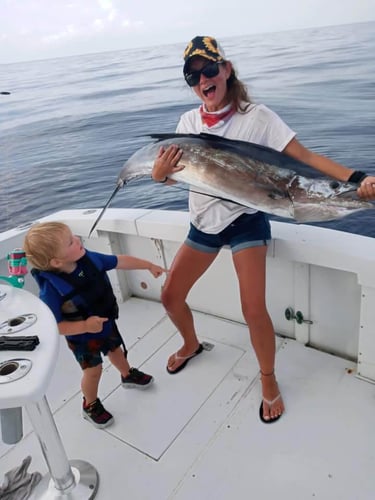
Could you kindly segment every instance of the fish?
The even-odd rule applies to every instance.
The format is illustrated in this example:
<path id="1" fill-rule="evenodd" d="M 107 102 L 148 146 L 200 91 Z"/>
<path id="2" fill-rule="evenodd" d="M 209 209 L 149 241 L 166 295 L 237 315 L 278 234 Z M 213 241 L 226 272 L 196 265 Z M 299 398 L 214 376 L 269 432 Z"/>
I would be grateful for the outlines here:
<path id="1" fill-rule="evenodd" d="M 179 164 L 183 169 L 168 176 L 172 180 L 188 184 L 192 191 L 235 203 L 300 223 L 326 221 L 338 219 L 359 211 L 374 208 L 374 203 L 358 198 L 357 191 L 358 185 L 326 177 L 320 172 L 306 164 L 271 148 L 250 142 L 225 138 L 211 134 L 150 134 L 153 142 L 137 150 L 124 164 L 118 176 L 115 188 L 91 229 L 90 235 L 97 225 L 116 193 L 126 184 L 133 179 L 151 174 L 155 160 L 161 147 L 166 148 L 173 143 L 183 151 Z"/>

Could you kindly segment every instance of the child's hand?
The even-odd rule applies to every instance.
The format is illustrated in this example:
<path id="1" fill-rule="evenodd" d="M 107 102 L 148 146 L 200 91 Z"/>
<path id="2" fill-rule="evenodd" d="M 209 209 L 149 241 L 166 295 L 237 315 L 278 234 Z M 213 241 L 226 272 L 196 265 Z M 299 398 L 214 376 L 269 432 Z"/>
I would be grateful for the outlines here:
<path id="1" fill-rule="evenodd" d="M 91 316 L 85 320 L 86 322 L 86 331 L 89 333 L 100 333 L 103 329 L 103 323 L 107 321 L 109 319 L 107 318 L 96 316 Z"/>
<path id="2" fill-rule="evenodd" d="M 151 263 L 149 270 L 155 278 L 159 277 L 160 276 L 165 272 L 167 272 L 167 270 L 157 265 Z"/>

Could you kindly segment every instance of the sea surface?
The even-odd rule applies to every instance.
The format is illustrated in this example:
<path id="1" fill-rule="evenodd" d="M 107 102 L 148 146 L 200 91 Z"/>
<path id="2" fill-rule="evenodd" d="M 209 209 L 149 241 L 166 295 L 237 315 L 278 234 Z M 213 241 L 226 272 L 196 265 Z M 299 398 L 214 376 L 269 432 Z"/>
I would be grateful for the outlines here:
<path id="1" fill-rule="evenodd" d="M 76 208 L 98 208 L 103 206 L 114 188 L 118 174 L 125 160 L 139 148 L 149 142 L 148 134 L 174 131 L 180 114 L 198 105 L 197 97 L 186 85 L 182 77 L 182 54 L 185 44 L 167 45 L 13 64 L 0 65 L 0 92 L 8 91 L 11 95 L 0 95 L 0 232 L 28 223 L 57 210 Z M 375 22 L 234 37 L 220 40 L 228 57 L 234 64 L 240 77 L 247 85 L 254 102 L 262 102 L 278 113 L 298 133 L 297 138 L 306 146 L 350 167 L 375 173 Z M 154 184 L 150 179 L 143 179 L 129 184 L 116 195 L 111 206 L 187 210 L 187 193 L 168 186 Z M 369 210 L 337 221 L 314 224 L 340 230 L 375 237 L 375 211 Z"/>

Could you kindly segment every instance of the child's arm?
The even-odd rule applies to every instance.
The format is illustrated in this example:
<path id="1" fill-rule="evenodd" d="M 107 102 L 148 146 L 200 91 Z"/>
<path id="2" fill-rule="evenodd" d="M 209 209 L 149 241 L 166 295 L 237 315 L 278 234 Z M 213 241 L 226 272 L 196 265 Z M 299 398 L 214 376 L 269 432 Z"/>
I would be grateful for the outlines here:
<path id="1" fill-rule="evenodd" d="M 130 256 L 126 255 L 117 255 L 118 262 L 116 268 L 117 269 L 131 270 L 140 269 L 147 269 L 152 273 L 154 277 L 159 277 L 162 273 L 167 271 L 165 269 L 149 261 Z"/>
<path id="2" fill-rule="evenodd" d="M 62 321 L 57 324 L 60 334 L 65 336 L 68 335 L 78 335 L 86 333 L 98 333 L 102 332 L 103 328 L 103 323 L 109 319 L 97 316 L 91 316 L 85 320 L 77 321 Z"/>

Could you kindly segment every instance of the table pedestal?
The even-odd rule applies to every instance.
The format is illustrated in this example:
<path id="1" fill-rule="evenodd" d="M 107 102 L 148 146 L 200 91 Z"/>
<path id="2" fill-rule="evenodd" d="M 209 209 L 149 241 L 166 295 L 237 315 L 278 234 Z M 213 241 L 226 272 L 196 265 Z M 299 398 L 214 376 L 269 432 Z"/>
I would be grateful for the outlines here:
<path id="1" fill-rule="evenodd" d="M 45 475 L 32 492 L 32 499 L 37 500 L 67 499 L 72 500 L 86 500 L 93 499 L 96 495 L 99 482 L 99 477 L 95 468 L 90 464 L 81 460 L 74 460 L 68 461 L 64 448 L 45 395 L 42 400 L 36 403 L 27 404 L 25 407 L 39 441 L 42 451 L 44 457 L 48 467 L 49 473 Z"/>

